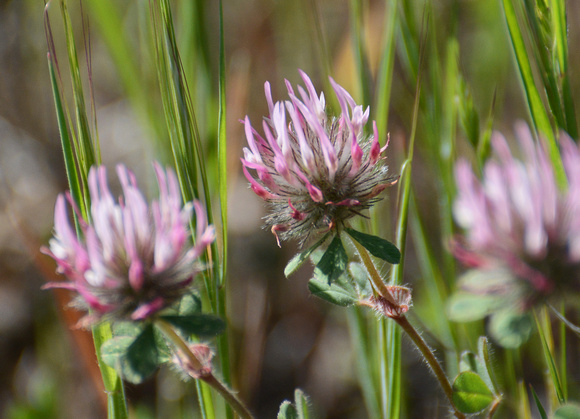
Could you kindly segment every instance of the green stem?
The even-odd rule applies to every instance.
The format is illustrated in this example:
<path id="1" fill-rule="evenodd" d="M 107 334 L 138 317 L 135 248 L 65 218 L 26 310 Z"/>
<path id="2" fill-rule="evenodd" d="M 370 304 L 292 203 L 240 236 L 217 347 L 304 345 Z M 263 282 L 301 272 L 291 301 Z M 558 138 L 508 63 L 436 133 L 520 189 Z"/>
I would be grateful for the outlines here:
<path id="1" fill-rule="evenodd" d="M 224 399 L 236 412 L 241 419 L 253 419 L 252 415 L 242 402 L 237 398 L 235 394 L 216 378 L 211 371 L 203 374 L 199 379 L 205 382 L 220 394 Z M 180 352 L 188 359 L 194 370 L 203 370 L 202 362 L 194 355 L 187 344 L 173 329 L 167 322 L 157 319 L 155 323 L 156 325 L 171 343 L 175 345 Z"/>
<path id="2" fill-rule="evenodd" d="M 444 371 L 426 342 L 404 316 L 399 317 L 393 317 L 393 319 L 407 334 L 413 341 L 422 354 L 434 373 L 450 403 L 454 410 L 455 417 L 460 418 L 465 418 L 465 415 L 457 410 L 453 402 L 453 390 Z"/>
<path id="3" fill-rule="evenodd" d="M 359 254 L 360 258 L 368 272 L 369 276 L 369 280 L 371 284 L 375 290 L 380 296 L 384 298 L 390 303 L 396 306 L 399 305 L 393 297 L 388 289 L 387 285 L 384 282 L 369 254 L 366 248 L 359 243 L 355 240 L 351 239 Z"/>

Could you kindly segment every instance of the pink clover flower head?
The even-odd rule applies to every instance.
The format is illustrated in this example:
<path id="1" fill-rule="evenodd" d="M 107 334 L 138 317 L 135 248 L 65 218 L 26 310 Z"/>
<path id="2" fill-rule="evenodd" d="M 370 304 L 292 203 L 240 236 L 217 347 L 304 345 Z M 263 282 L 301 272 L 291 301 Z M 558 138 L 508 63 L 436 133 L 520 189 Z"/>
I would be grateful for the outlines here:
<path id="1" fill-rule="evenodd" d="M 270 214 L 265 218 L 267 227 L 275 234 L 278 240 L 299 239 L 302 245 L 314 233 L 339 227 L 349 218 L 369 208 L 380 199 L 378 195 L 387 187 L 395 183 L 398 178 L 389 175 L 382 155 L 388 144 L 380 148 L 376 123 L 373 122 L 373 134 L 368 135 L 363 132 L 369 117 L 369 110 L 357 105 L 349 93 L 331 78 L 330 81 L 341 108 L 341 114 L 335 118 L 327 114 L 324 94 L 318 95 L 309 77 L 304 72 L 299 71 L 306 88 L 298 86 L 296 91 L 287 80 L 286 84 L 289 100 L 273 103 L 269 82 L 265 84 L 266 99 L 269 107 L 269 116 L 262 123 L 263 136 L 252 126 L 248 117 L 243 120 L 248 147 L 244 148 L 243 170 L 254 192 L 269 204 Z"/>
<path id="2" fill-rule="evenodd" d="M 580 149 L 567 135 L 562 134 L 560 140 L 562 160 L 568 184 L 565 189 L 559 188 L 552 164 L 542 141 L 535 143 L 527 126 L 520 124 L 517 128 L 518 137 L 522 158 L 518 159 L 513 156 L 505 139 L 497 132 L 492 139 L 494 158 L 485 163 L 481 182 L 477 177 L 468 163 L 461 159 L 456 165 L 455 170 L 458 192 L 453 209 L 456 222 L 466 231 L 464 237 L 459 239 L 454 246 L 455 256 L 467 265 L 492 273 L 500 270 L 509 273 L 507 282 L 500 283 L 490 279 L 487 287 L 483 284 L 473 284 L 469 281 L 464 281 L 464 290 L 489 295 L 512 296 L 517 309 L 524 311 L 551 298 L 580 293 Z"/>
<path id="3" fill-rule="evenodd" d="M 159 190 L 159 199 L 148 204 L 138 187 L 134 174 L 121 164 L 116 169 L 121 183 L 123 195 L 116 203 L 108 187 L 106 168 L 102 166 L 90 168 L 88 180 L 91 201 L 90 220 L 84 220 L 70 194 L 58 196 L 56 204 L 54 237 L 41 250 L 57 261 L 57 272 L 66 276 L 70 281 L 48 283 L 44 288 L 63 288 L 76 291 L 79 295 L 79 305 L 91 309 L 91 316 L 84 319 L 87 323 L 106 316 L 112 320 L 144 320 L 176 302 L 190 290 L 193 279 L 204 268 L 197 260 L 215 237 L 213 225 L 208 227 L 205 212 L 197 201 L 183 205 L 176 175 L 171 169 L 163 170 L 158 164 L 154 164 Z M 67 200 L 77 214 L 82 237 L 78 238 L 67 211 Z M 194 210 L 196 215 L 196 235 L 194 246 L 190 242 L 189 224 Z"/>

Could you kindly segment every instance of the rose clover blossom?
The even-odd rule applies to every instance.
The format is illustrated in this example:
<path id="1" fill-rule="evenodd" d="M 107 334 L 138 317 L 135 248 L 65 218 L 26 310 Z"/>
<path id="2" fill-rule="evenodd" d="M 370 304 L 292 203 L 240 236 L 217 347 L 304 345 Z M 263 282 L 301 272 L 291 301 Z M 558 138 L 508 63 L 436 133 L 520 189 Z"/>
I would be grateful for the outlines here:
<path id="1" fill-rule="evenodd" d="M 454 244 L 455 256 L 465 264 L 474 268 L 461 279 L 459 284 L 461 291 L 490 301 L 497 310 L 508 308 L 523 313 L 537 305 L 580 293 L 580 149 L 567 135 L 562 134 L 560 140 L 562 161 L 568 185 L 563 188 L 558 184 L 554 168 L 541 141 L 535 144 L 529 129 L 522 124 L 518 128 L 519 145 L 522 153 L 522 160 L 514 158 L 504 138 L 499 134 L 495 134 L 491 142 L 495 157 L 485 164 L 480 182 L 468 163 L 461 159 L 455 167 L 458 195 L 454 204 L 454 214 L 457 222 L 465 231 L 465 235 Z"/>
<path id="2" fill-rule="evenodd" d="M 245 133 L 249 147 L 244 148 L 243 170 L 254 192 L 267 202 L 270 210 L 265 219 L 266 225 L 275 234 L 279 245 L 281 240 L 298 239 L 302 245 L 315 233 L 342 228 L 346 220 L 369 208 L 380 199 L 378 195 L 387 187 L 395 183 L 398 178 L 389 175 L 381 157 L 388 144 L 381 148 L 378 139 L 377 125 L 373 122 L 373 135 L 365 134 L 364 129 L 369 117 L 369 110 L 357 105 L 349 93 L 330 77 L 330 82 L 340 105 L 341 113 L 337 118 L 327 114 L 324 93 L 318 96 L 310 79 L 304 72 L 299 71 L 306 88 L 298 86 L 297 93 L 286 79 L 289 100 L 273 103 L 269 82 L 265 82 L 265 93 L 270 115 L 264 118 L 262 125 L 264 136 L 260 135 L 252 126 L 247 115 L 244 121 Z"/>
<path id="3" fill-rule="evenodd" d="M 153 164 L 159 186 L 159 199 L 149 205 L 138 188 L 134 174 L 122 165 L 116 167 L 124 195 L 116 203 L 107 184 L 106 168 L 102 166 L 90 168 L 88 183 L 91 203 L 89 220 L 83 218 L 76 204 L 69 194 L 59 196 L 56 203 L 54 237 L 41 250 L 57 262 L 57 272 L 66 276 L 70 280 L 50 283 L 43 288 L 63 288 L 79 292 L 78 304 L 86 308 L 91 308 L 91 313 L 82 321 L 89 324 L 104 317 L 108 319 L 137 321 L 146 319 L 177 302 L 190 291 L 193 279 L 203 269 L 197 259 L 214 240 L 214 227 L 207 225 L 206 217 L 200 203 L 196 201 L 182 205 L 180 190 L 175 173 L 170 168 L 166 172 L 157 164 Z M 67 212 L 67 200 L 77 214 L 82 237 L 78 238 Z M 196 227 L 195 244 L 191 246 L 189 226 L 193 209 L 196 215 Z"/>

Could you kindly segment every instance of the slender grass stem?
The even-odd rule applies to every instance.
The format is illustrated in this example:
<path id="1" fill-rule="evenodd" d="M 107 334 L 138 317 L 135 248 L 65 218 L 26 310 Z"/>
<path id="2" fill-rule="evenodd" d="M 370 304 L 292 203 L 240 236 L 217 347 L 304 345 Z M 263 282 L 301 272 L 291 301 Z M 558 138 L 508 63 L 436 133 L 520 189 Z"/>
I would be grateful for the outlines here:
<path id="1" fill-rule="evenodd" d="M 201 375 L 199 379 L 206 383 L 219 393 L 230 406 L 231 406 L 241 419 L 253 419 L 252 414 L 230 389 L 228 388 L 215 377 L 211 371 Z M 193 353 L 187 344 L 173 329 L 167 322 L 158 319 L 155 323 L 158 328 L 165 336 L 188 360 L 194 370 L 202 370 L 203 366 L 201 362 Z"/>
<path id="2" fill-rule="evenodd" d="M 453 402 L 453 391 L 450 383 L 445 373 L 428 345 L 415 329 L 403 315 L 399 317 L 393 317 L 393 319 L 407 334 L 413 341 L 422 354 L 434 373 L 450 403 L 454 410 L 455 417 L 460 418 L 465 418 L 465 415 L 457 410 Z"/>

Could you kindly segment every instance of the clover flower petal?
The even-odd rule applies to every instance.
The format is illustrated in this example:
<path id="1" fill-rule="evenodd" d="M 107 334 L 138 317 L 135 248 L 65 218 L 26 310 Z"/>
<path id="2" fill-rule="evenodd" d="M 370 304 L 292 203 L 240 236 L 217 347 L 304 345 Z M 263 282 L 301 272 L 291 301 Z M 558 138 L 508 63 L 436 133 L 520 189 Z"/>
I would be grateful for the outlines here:
<path id="1" fill-rule="evenodd" d="M 340 104 L 341 114 L 337 117 L 332 117 L 327 113 L 325 97 L 322 93 L 318 95 L 312 82 L 306 73 L 299 71 L 305 87 L 298 86 L 296 90 L 286 81 L 289 100 L 273 103 L 270 83 L 265 83 L 265 93 L 269 114 L 262 123 L 263 137 L 255 130 L 247 116 L 243 121 L 248 145 L 243 151 L 243 171 L 253 191 L 267 202 L 271 211 L 266 218 L 266 226 L 277 236 L 277 240 L 299 239 L 302 245 L 315 233 L 341 227 L 347 219 L 369 208 L 380 199 L 378 195 L 388 186 L 396 182 L 397 178 L 389 175 L 381 155 L 387 147 L 380 148 L 376 123 L 373 123 L 372 135 L 365 135 L 364 128 L 368 121 L 370 111 L 357 104 L 347 91 L 330 78 L 331 84 Z"/>
<path id="2" fill-rule="evenodd" d="M 580 148 L 564 133 L 560 137 L 562 159 L 568 183 L 564 190 L 559 187 L 552 164 L 541 141 L 535 143 L 527 126 L 520 124 L 517 129 L 521 159 L 514 158 L 505 139 L 497 133 L 491 138 L 494 157 L 485 164 L 480 182 L 468 163 L 464 159 L 457 162 L 455 169 L 458 191 L 453 209 L 456 222 L 465 230 L 465 235 L 455 242 L 454 248 L 455 256 L 467 265 L 491 272 L 498 269 L 510 271 L 512 283 L 501 288 L 512 292 L 515 309 L 526 310 L 535 305 L 556 298 L 580 293 L 580 239 Z M 483 283 L 477 293 L 492 295 L 498 292 L 497 285 L 491 280 L 487 289 Z"/>
<path id="3" fill-rule="evenodd" d="M 42 250 L 57 262 L 57 271 L 67 277 L 69 281 L 48 283 L 44 288 L 62 288 L 74 290 L 79 294 L 79 304 L 93 310 L 89 320 L 105 317 L 115 320 L 144 320 L 176 302 L 189 291 L 194 277 L 201 271 L 202 266 L 197 260 L 215 237 L 213 226 L 208 226 L 206 216 L 198 201 L 183 206 L 178 181 L 172 169 L 165 171 L 156 163 L 154 167 L 159 186 L 159 199 L 149 204 L 139 190 L 134 174 L 121 164 L 116 169 L 122 187 L 123 195 L 116 203 L 108 187 L 106 167 L 91 167 L 88 180 L 91 201 L 90 220 L 84 220 L 69 194 L 57 198 L 55 210 L 55 235 Z M 67 200 L 77 213 L 82 237 L 78 238 L 67 213 Z M 196 235 L 194 245 L 190 244 L 189 221 L 194 210 L 196 215 Z"/>

